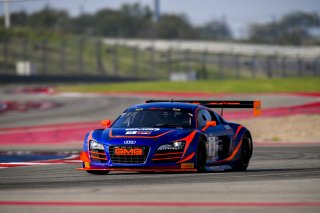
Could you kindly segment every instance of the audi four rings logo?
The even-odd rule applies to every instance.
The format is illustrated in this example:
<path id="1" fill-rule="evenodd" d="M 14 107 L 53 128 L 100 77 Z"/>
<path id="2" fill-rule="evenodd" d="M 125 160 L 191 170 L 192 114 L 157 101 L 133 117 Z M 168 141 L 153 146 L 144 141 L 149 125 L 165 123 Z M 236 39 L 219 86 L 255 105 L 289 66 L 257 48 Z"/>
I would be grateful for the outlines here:
<path id="1" fill-rule="evenodd" d="M 136 141 L 132 140 L 126 140 L 125 139 L 124 144 L 136 144 Z"/>

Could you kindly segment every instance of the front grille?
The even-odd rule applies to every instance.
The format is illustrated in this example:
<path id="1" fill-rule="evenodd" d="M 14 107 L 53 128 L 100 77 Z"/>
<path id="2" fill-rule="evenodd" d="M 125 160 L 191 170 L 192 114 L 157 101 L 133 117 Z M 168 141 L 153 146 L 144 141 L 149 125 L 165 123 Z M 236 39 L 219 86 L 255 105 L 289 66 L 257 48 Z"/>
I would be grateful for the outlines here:
<path id="1" fill-rule="evenodd" d="M 105 163 L 107 162 L 107 158 L 106 154 L 104 150 L 100 150 L 90 149 L 89 151 L 91 160 L 94 162 Z"/>
<path id="2" fill-rule="evenodd" d="M 148 155 L 149 149 L 149 147 L 145 146 L 110 146 L 109 148 L 109 152 L 112 163 L 127 164 L 141 164 L 145 163 L 146 160 Z M 117 148 L 123 148 L 128 150 L 135 149 L 142 149 L 142 155 L 116 155 L 115 150 Z"/>

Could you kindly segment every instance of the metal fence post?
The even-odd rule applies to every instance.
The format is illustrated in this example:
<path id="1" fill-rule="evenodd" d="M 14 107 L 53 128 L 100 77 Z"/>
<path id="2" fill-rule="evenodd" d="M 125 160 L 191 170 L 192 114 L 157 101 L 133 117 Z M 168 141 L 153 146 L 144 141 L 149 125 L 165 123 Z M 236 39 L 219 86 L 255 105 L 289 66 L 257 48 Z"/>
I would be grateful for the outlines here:
<path id="1" fill-rule="evenodd" d="M 167 60 L 168 66 L 167 70 L 168 68 L 167 73 L 168 71 L 167 75 L 168 73 L 168 78 L 170 78 L 172 71 L 172 57 L 171 53 L 172 55 L 171 48 L 169 48 L 167 54 Z"/>
<path id="2" fill-rule="evenodd" d="M 241 55 L 237 54 L 235 56 L 236 70 L 235 68 L 236 72 L 236 78 L 239 79 L 240 79 L 240 56 Z"/>
<path id="3" fill-rule="evenodd" d="M 28 39 L 26 36 L 23 40 L 22 38 L 22 50 L 21 57 L 23 61 L 26 61 L 27 59 L 28 54 L 27 53 Z"/>
<path id="4" fill-rule="evenodd" d="M 42 54 L 42 71 L 44 75 L 48 74 L 47 59 L 47 40 L 43 40 L 41 44 Z"/>
<path id="5" fill-rule="evenodd" d="M 62 40 L 60 46 L 60 69 L 62 73 L 65 73 L 66 71 L 66 66 L 64 65 L 66 65 L 65 61 L 66 63 L 66 54 L 65 49 L 67 44 L 66 40 Z"/>
<path id="6" fill-rule="evenodd" d="M 281 60 L 281 65 L 282 77 L 285 78 L 286 76 L 286 56 L 283 56 Z"/>
<path id="7" fill-rule="evenodd" d="M 272 78 L 273 73 L 272 68 L 272 58 L 271 56 L 267 56 L 266 59 L 266 68 L 267 76 L 268 78 Z"/>
<path id="8" fill-rule="evenodd" d="M 190 71 L 191 71 L 190 61 L 189 52 L 190 52 L 187 48 L 184 52 L 184 57 L 185 67 L 185 71 L 189 72 Z"/>
<path id="9" fill-rule="evenodd" d="M 99 40 L 97 40 L 96 45 L 96 64 L 97 72 L 103 75 L 105 74 L 105 71 L 103 66 L 102 57 L 102 50 L 101 45 L 102 47 L 102 42 Z"/>
<path id="10" fill-rule="evenodd" d="M 302 72 L 303 66 L 302 68 L 303 62 L 302 58 L 298 55 L 297 61 L 297 65 L 298 77 L 301 77 L 302 76 Z"/>
<path id="11" fill-rule="evenodd" d="M 319 76 L 320 72 L 320 56 L 316 58 L 315 61 L 315 76 Z"/>
<path id="12" fill-rule="evenodd" d="M 117 48 L 117 44 L 115 44 L 112 48 L 112 63 L 114 76 L 118 76 L 118 61 Z"/>
<path id="13" fill-rule="evenodd" d="M 207 57 L 208 53 L 207 50 L 204 50 L 202 54 L 202 77 L 201 75 L 202 79 L 207 79 Z"/>
<path id="14" fill-rule="evenodd" d="M 154 51 L 155 51 L 153 47 L 150 47 L 149 50 L 149 54 L 150 52 L 149 56 L 149 60 L 150 68 L 151 76 L 155 77 L 155 62 Z"/>
<path id="15" fill-rule="evenodd" d="M 253 53 L 252 57 L 251 58 L 252 61 L 251 66 L 251 74 L 252 78 L 255 78 L 256 76 L 256 53 Z"/>
<path id="16" fill-rule="evenodd" d="M 224 60 L 223 53 L 219 53 L 218 56 L 219 71 L 219 78 L 222 79 L 224 78 Z"/>
<path id="17" fill-rule="evenodd" d="M 85 69 L 84 68 L 83 54 L 84 50 L 84 46 L 85 40 L 84 38 L 80 38 L 78 41 L 78 52 L 77 56 L 78 64 L 77 62 L 78 66 L 78 72 L 81 74 L 83 74 Z M 101 55 L 100 56 L 101 58 Z"/>
<path id="18" fill-rule="evenodd" d="M 4 38 L 3 54 L 4 58 L 3 56 L 3 62 L 5 66 L 4 65 L 5 71 L 5 73 L 9 73 L 9 69 L 7 68 L 9 68 L 8 64 L 9 56 L 9 51 L 10 39 L 8 38 Z"/>
<path id="19" fill-rule="evenodd" d="M 137 77 L 138 75 L 138 49 L 136 46 L 132 48 L 132 75 L 130 76 L 134 77 Z"/>

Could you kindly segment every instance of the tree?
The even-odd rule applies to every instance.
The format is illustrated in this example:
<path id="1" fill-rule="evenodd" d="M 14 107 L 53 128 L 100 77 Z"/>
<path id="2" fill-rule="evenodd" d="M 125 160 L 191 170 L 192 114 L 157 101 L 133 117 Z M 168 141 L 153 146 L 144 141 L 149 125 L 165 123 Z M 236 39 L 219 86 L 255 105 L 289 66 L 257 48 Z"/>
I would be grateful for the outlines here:
<path id="1" fill-rule="evenodd" d="M 71 29 L 73 33 L 80 34 L 93 34 L 93 27 L 95 23 L 95 20 L 93 15 L 89 14 L 81 14 L 80 16 L 76 17 L 71 20 Z"/>
<path id="2" fill-rule="evenodd" d="M 192 39 L 197 38 L 197 33 L 196 31 L 189 22 L 186 17 L 182 15 L 169 14 L 166 14 L 162 15 L 158 23 L 157 24 L 157 33 L 158 37 L 168 39 L 178 39 L 176 38 L 185 39 Z"/>
<path id="3" fill-rule="evenodd" d="M 283 44 L 300 45 L 306 43 L 316 43 L 318 38 L 312 35 L 310 32 L 313 28 L 318 28 L 320 25 L 320 21 L 318 13 L 293 12 L 283 17 L 280 21 L 276 22 L 276 21 L 264 24 L 254 24 L 250 26 L 249 31 L 249 41 L 253 42 L 264 43 L 272 43 Z"/>
<path id="4" fill-rule="evenodd" d="M 142 7 L 140 4 L 137 3 L 133 4 L 126 4 L 122 6 L 120 10 L 103 9 L 97 12 L 94 16 L 94 32 L 98 35 L 108 36 L 133 37 L 143 37 L 147 34 L 145 32 L 151 24 L 151 20 L 152 14 L 148 7 Z"/>
<path id="5" fill-rule="evenodd" d="M 69 31 L 69 29 L 70 19 L 67 11 L 49 8 L 49 6 L 47 6 L 41 10 L 31 14 L 28 20 L 28 25 L 34 28 L 42 29 L 46 29 L 58 31 Z"/>
<path id="6" fill-rule="evenodd" d="M 204 39 L 225 40 L 229 40 L 232 39 L 232 34 L 230 29 L 225 20 L 213 20 L 198 28 L 199 33 L 201 38 Z"/>

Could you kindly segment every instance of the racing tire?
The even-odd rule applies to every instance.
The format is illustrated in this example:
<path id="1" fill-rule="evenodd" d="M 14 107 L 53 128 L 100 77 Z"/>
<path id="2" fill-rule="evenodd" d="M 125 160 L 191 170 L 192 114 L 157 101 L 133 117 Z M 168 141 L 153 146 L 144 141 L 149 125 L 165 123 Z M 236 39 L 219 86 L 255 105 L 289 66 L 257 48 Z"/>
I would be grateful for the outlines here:
<path id="1" fill-rule="evenodd" d="M 94 170 L 87 170 L 86 172 L 90 174 L 99 175 L 106 175 L 110 172 L 108 171 Z"/>
<path id="2" fill-rule="evenodd" d="M 196 156 L 196 160 L 197 172 L 202 173 L 200 172 L 205 172 L 206 166 L 207 155 L 205 141 L 204 143 L 203 139 L 200 139 L 198 143 Z"/>
<path id="3" fill-rule="evenodd" d="M 240 150 L 240 157 L 233 168 L 234 171 L 244 171 L 248 168 L 249 162 L 251 158 L 252 154 L 252 139 L 246 134 L 245 133 L 242 139 L 242 144 Z"/>

